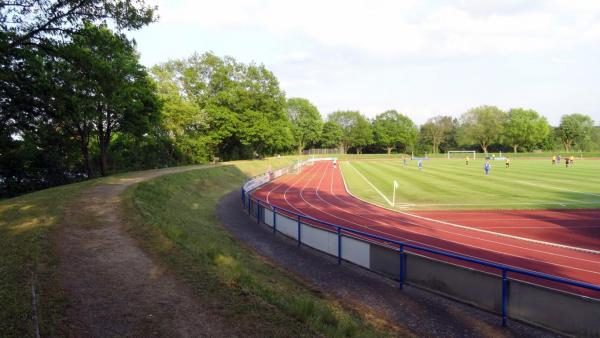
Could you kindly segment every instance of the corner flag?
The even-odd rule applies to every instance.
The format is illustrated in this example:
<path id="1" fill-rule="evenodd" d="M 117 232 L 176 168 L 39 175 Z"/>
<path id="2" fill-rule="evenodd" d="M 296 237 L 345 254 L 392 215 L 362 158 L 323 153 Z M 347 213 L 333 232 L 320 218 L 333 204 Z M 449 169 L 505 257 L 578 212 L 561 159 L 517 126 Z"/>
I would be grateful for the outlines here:
<path id="1" fill-rule="evenodd" d="M 395 179 L 394 181 L 394 187 L 396 190 L 399 186 L 397 181 Z"/>

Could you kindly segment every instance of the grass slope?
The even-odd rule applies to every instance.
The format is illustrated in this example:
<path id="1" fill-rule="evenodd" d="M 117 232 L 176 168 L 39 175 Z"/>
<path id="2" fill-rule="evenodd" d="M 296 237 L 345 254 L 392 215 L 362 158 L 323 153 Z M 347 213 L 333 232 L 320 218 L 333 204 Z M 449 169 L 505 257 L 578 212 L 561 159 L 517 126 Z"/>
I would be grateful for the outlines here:
<path id="1" fill-rule="evenodd" d="M 355 195 L 376 204 L 390 207 L 383 197 L 356 172 L 359 172 L 391 201 L 393 192 L 393 180 L 398 180 L 399 188 L 396 192 L 396 207 L 415 209 L 536 209 L 559 208 L 600 208 L 600 202 L 600 161 L 592 160 L 576 160 L 575 165 L 565 169 L 564 162 L 559 165 L 552 166 L 549 160 L 526 160 L 512 159 L 510 168 L 504 168 L 504 161 L 491 161 L 492 167 L 489 177 L 484 175 L 483 160 L 471 161 L 467 167 L 463 160 L 440 160 L 424 161 L 424 170 L 418 171 L 416 161 L 408 161 L 406 168 L 400 160 L 356 161 L 342 163 L 342 170 L 349 189 Z"/>
<path id="2" fill-rule="evenodd" d="M 139 210 L 139 217 L 131 222 L 137 225 L 131 230 L 145 247 L 156 254 L 194 287 L 200 298 L 243 336 L 372 336 L 403 335 L 374 318 L 367 318 L 343 307 L 306 286 L 296 278 L 273 266 L 235 241 L 229 233 L 220 226 L 215 214 L 215 208 L 219 199 L 229 191 L 238 190 L 245 178 L 264 172 L 268 165 L 279 167 L 284 162 L 266 161 L 240 162 L 233 165 L 166 176 L 133 187 L 126 192 L 129 202 L 128 208 Z"/>

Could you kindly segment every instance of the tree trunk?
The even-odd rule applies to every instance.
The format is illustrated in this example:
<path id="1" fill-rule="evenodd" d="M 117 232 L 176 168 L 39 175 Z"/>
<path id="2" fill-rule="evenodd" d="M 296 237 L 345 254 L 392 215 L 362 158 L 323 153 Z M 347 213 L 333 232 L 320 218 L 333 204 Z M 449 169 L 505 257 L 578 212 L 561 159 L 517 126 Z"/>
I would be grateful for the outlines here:
<path id="1" fill-rule="evenodd" d="M 517 153 L 518 145 L 513 145 L 513 152 L 516 154 Z"/>
<path id="2" fill-rule="evenodd" d="M 298 147 L 298 154 L 301 155 L 302 155 L 302 152 L 304 147 L 300 145 Z"/>
<path id="3" fill-rule="evenodd" d="M 387 147 L 387 155 L 390 156 L 391 154 L 391 150 L 392 152 L 393 147 Z"/>
<path id="4" fill-rule="evenodd" d="M 100 152 L 101 158 L 100 164 L 101 174 L 102 176 L 106 176 L 107 175 L 108 167 L 107 159 L 108 145 L 102 145 L 101 143 L 100 148 L 101 154 Z"/>
<path id="5" fill-rule="evenodd" d="M 488 153 L 487 151 L 487 144 L 481 144 L 481 147 L 484 152 L 484 154 L 488 155 L 486 154 Z"/>
<path id="6" fill-rule="evenodd" d="M 80 143 L 82 153 L 84 160 L 84 169 L 86 173 L 86 175 L 88 179 L 92 177 L 93 175 L 90 159 L 89 152 L 88 142 L 82 139 Z"/>

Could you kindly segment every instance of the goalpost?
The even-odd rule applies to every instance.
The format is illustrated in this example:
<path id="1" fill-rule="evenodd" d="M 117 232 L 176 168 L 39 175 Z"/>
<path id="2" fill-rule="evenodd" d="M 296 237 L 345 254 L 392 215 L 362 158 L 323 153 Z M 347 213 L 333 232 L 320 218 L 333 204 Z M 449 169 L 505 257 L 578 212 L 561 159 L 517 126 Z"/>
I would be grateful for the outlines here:
<path id="1" fill-rule="evenodd" d="M 476 157 L 476 151 L 468 150 L 456 150 L 454 151 L 448 151 L 447 154 L 447 158 L 450 159 L 452 154 L 458 153 L 459 154 L 463 154 L 467 153 L 468 154 L 472 154 L 472 159 L 475 159 Z"/>

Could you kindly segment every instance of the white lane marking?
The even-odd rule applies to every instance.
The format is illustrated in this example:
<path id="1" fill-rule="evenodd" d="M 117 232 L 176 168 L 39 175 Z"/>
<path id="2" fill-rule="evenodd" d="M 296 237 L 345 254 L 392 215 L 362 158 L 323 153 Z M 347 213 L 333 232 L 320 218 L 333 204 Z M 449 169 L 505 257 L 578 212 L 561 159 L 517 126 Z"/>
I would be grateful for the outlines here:
<path id="1" fill-rule="evenodd" d="M 306 182 L 300 191 L 302 200 L 310 207 L 318 211 L 344 221 L 348 223 L 353 224 L 360 228 L 364 228 L 377 233 L 387 235 L 424 246 L 458 254 L 468 257 L 480 259 L 482 258 L 459 252 L 454 251 L 423 243 L 369 227 L 335 215 L 329 212 L 319 209 L 305 199 L 302 194 L 308 184 L 312 180 L 316 173 L 313 173 L 307 183 Z M 600 274 L 600 272 L 593 271 L 544 261 L 493 250 L 462 243 L 459 244 L 491 252 L 502 255 L 506 255 L 541 263 L 587 272 L 594 274 Z M 284 199 L 287 204 L 301 214 L 306 214 L 287 200 L 286 195 L 293 185 L 297 184 L 301 180 L 297 179 L 284 193 Z M 347 213 L 349 212 L 325 200 L 318 195 L 318 188 L 322 184 L 323 176 L 322 176 L 318 186 L 314 189 L 321 200 L 330 205 Z M 552 253 L 542 252 L 548 254 L 578 260 L 587 261 L 593 263 L 600 263 L 595 261 Z M 487 259 L 482 260 L 507 266 L 533 271 L 529 269 Z M 333 193 L 333 183 L 330 185 L 331 195 L 340 200 L 338 196 Z M 405 223 L 426 227 L 422 225 L 408 221 L 404 221 Z M 514 246 L 509 244 L 485 240 L 490 242 L 510 246 Z M 345 189 L 347 190 L 346 181 L 341 174 Z M 537 250 L 533 249 L 517 247 L 522 249 L 541 252 Z M 423 236 L 432 237 L 427 235 L 415 233 Z M 389 226 L 390 225 L 375 221 L 378 223 Z M 466 237 L 470 236 L 459 234 L 455 234 Z M 444 231 L 450 233 L 452 232 Z M 477 237 L 472 237 L 476 239 Z"/>
<path id="2" fill-rule="evenodd" d="M 456 227 L 490 234 L 499 236 L 521 240 L 530 242 L 540 244 L 563 248 L 568 249 L 600 255 L 600 251 L 591 249 L 572 246 L 551 242 L 544 241 L 517 236 L 480 229 L 440 220 L 422 216 L 395 209 L 391 209 L 383 206 L 380 207 L 408 216 L 437 223 Z M 373 204 L 370 202 L 362 199 L 352 194 L 348 189 L 344 178 L 344 183 L 347 193 L 353 197 L 366 203 Z M 368 179 L 361 174 L 361 175 L 368 183 Z"/>
<path id="3" fill-rule="evenodd" d="M 449 231 L 441 229 L 437 229 L 421 224 L 410 222 L 411 221 L 402 220 L 401 222 L 425 228 L 444 232 L 462 237 L 465 237 L 488 242 L 535 252 L 576 260 L 578 260 L 595 264 L 600 264 L 600 261 L 592 260 L 543 251 L 525 247 L 522 247 L 506 243 L 498 242 L 490 240 Z M 496 253 L 520 258 L 562 267 L 566 267 L 596 274 L 600 274 L 600 272 L 567 266 L 545 261 L 507 253 L 495 251 L 484 247 L 479 247 L 464 243 L 459 243 L 459 244 L 478 249 L 481 249 Z M 374 221 L 361 215 L 355 214 L 351 215 L 386 226 L 390 226 L 390 224 Z M 336 205 L 326 201 L 317 194 L 320 199 L 326 203 L 346 213 L 350 213 L 346 210 Z M 346 204 L 348 203 L 335 194 L 332 189 L 331 195 Z M 418 233 L 402 227 L 403 230 L 425 236 L 432 237 L 429 235 Z M 383 217 L 392 221 L 397 222 L 399 221 L 383 215 Z M 345 180 L 342 174 L 342 179 L 344 183 L 344 188 L 348 191 Z M 381 233 L 385 233 L 395 237 L 399 237 L 398 236 L 388 233 L 380 231 Z M 460 254 L 468 256 L 467 254 L 460 253 Z"/>
<path id="4" fill-rule="evenodd" d="M 393 206 L 393 204 L 378 188 L 374 185 L 361 173 L 349 162 L 346 163 L 352 168 L 379 194 L 390 206 Z"/>

